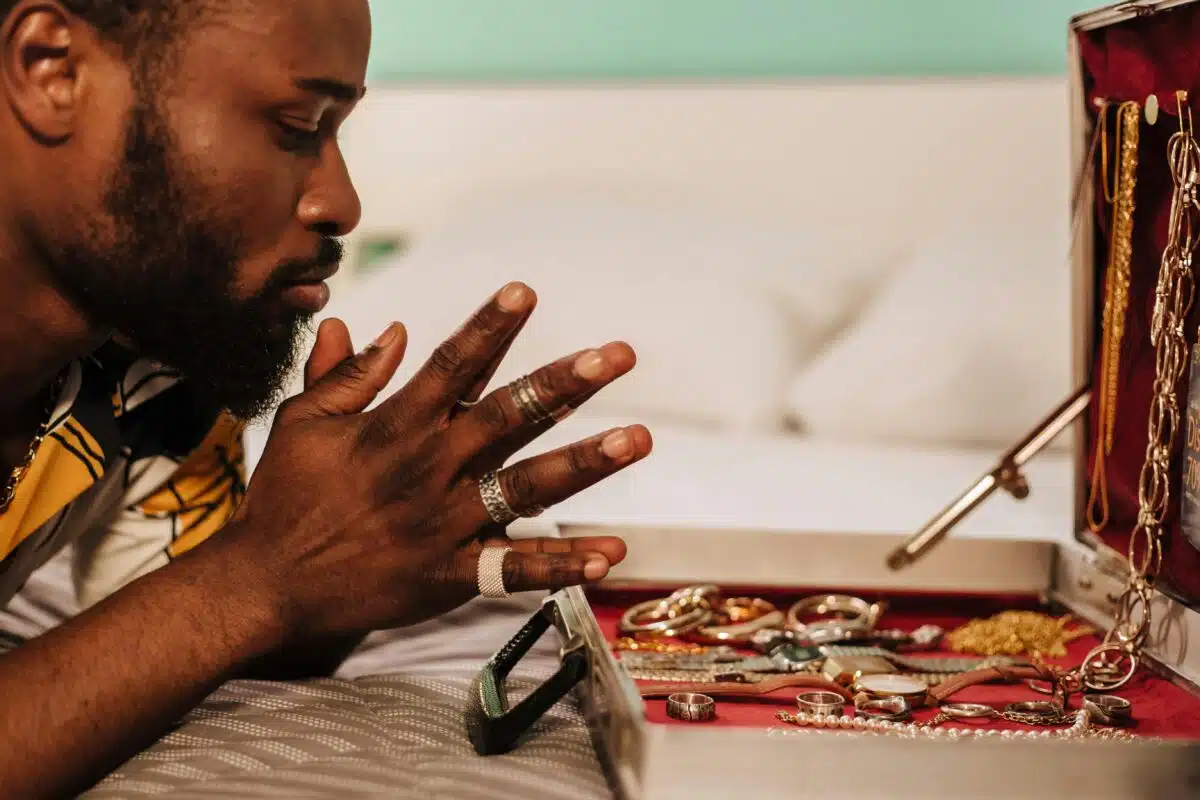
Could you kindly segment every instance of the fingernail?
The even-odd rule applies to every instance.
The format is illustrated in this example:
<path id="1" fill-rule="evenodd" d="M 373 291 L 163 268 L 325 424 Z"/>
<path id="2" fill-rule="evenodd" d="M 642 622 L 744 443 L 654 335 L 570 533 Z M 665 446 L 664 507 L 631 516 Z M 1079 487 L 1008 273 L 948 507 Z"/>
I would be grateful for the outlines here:
<path id="1" fill-rule="evenodd" d="M 632 443 L 628 434 L 623 430 L 614 433 L 605 438 L 602 443 L 602 450 L 610 459 L 619 460 L 626 458 L 632 454 Z"/>
<path id="2" fill-rule="evenodd" d="M 584 577 L 588 580 L 593 581 L 601 579 L 608 573 L 609 567 L 608 560 L 600 556 L 592 556 L 587 559 L 584 568 Z"/>
<path id="3" fill-rule="evenodd" d="M 399 328 L 398 324 L 393 322 L 371 343 L 370 348 L 385 348 L 391 345 L 396 339 L 398 334 Z"/>
<path id="4" fill-rule="evenodd" d="M 527 289 L 521 283 L 510 283 L 501 291 L 498 297 L 498 304 L 505 310 L 511 312 L 522 310 L 525 306 L 528 294 Z"/>
<path id="5" fill-rule="evenodd" d="M 577 359 L 574 365 L 574 371 L 576 375 L 586 380 L 595 380 L 600 378 L 604 374 L 606 363 L 603 357 L 599 352 L 593 350 L 584 354 Z"/>

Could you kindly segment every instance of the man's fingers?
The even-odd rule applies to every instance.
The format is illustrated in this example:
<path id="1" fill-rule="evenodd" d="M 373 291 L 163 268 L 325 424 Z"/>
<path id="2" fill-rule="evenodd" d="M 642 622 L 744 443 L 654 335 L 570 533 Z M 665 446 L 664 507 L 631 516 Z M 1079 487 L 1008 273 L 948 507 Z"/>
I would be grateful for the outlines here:
<path id="1" fill-rule="evenodd" d="M 393 323 L 361 352 L 342 360 L 328 370 L 305 391 L 284 403 L 277 418 L 285 420 L 313 417 L 355 414 L 363 411 L 388 384 L 403 359 L 407 343 L 407 332 L 401 323 Z M 337 328 L 321 327 L 314 350 L 322 347 L 320 340 L 321 334 L 337 336 Z"/>
<path id="2" fill-rule="evenodd" d="M 506 554 L 499 572 L 502 577 L 504 591 L 511 594 L 534 591 L 555 591 L 563 588 L 602 580 L 608 574 L 611 564 L 605 554 L 580 550 L 568 550 L 564 552 L 527 552 L 528 548 L 517 549 L 511 542 L 512 551 Z M 461 553 L 456 560 L 457 583 L 470 583 L 478 588 L 480 581 L 480 566 L 481 549 L 473 549 Z M 496 574 L 482 575 L 484 585 L 496 586 Z M 484 570 L 495 569 L 494 562 L 491 567 L 484 566 Z"/>
<path id="3" fill-rule="evenodd" d="M 504 587 L 510 593 L 545 590 L 554 591 L 564 588 L 602 580 L 609 572 L 610 564 L 604 556 L 599 554 L 578 552 L 562 553 L 522 553 L 515 550 L 505 556 L 503 567 Z"/>
<path id="4" fill-rule="evenodd" d="M 401 392 L 384 402 L 378 409 L 382 415 L 418 413 L 433 418 L 448 411 L 456 401 L 464 398 L 485 374 L 510 340 L 511 335 L 529 314 L 537 300 L 532 289 L 518 282 L 506 286 L 472 315 L 458 331 L 439 346 Z"/>
<path id="5" fill-rule="evenodd" d="M 428 580 L 465 601 L 472 595 L 479 592 L 480 577 L 480 557 L 485 548 L 512 548 L 505 556 L 499 571 L 505 592 L 552 591 L 567 587 L 600 581 L 607 576 L 612 567 L 624 560 L 626 549 L 624 542 L 616 537 L 584 537 L 569 539 L 547 537 L 513 540 L 501 535 L 464 545 L 448 562 L 430 574 Z M 484 585 L 496 586 L 495 572 L 482 576 Z M 497 565 L 493 562 L 483 570 L 495 570 Z"/>
<path id="6" fill-rule="evenodd" d="M 512 539 L 502 535 L 485 539 L 481 546 L 510 546 L 514 551 L 526 554 L 565 554 L 572 553 L 597 554 L 603 556 L 611 567 L 623 562 L 627 552 L 627 547 L 624 541 L 617 537 L 582 537 L 574 538 L 544 537 Z"/>
<path id="7" fill-rule="evenodd" d="M 482 480 L 473 479 L 464 483 L 462 491 L 468 493 L 460 508 L 470 516 L 463 528 L 476 530 L 497 521 L 495 514 L 524 514 L 536 507 L 548 507 L 559 503 L 645 457 L 651 451 L 653 444 L 649 431 L 642 425 L 619 428 L 572 445 L 518 462 L 497 472 L 495 476 L 496 485 L 482 486 Z"/>
<path id="8" fill-rule="evenodd" d="M 546 415 L 561 419 L 603 388 L 633 369 L 637 360 L 633 349 L 625 342 L 614 342 L 596 349 L 583 351 L 543 367 L 530 374 L 524 392 L 511 385 L 496 389 L 454 423 L 453 447 L 463 460 L 486 452 L 490 458 L 499 455 L 499 463 L 543 433 L 551 422 Z"/>

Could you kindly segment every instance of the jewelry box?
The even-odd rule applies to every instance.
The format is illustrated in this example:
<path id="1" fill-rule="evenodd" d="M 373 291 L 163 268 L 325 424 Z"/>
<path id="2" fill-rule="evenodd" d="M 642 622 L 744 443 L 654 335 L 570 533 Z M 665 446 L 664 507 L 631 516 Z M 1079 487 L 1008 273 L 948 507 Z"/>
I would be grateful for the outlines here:
<path id="1" fill-rule="evenodd" d="M 1190 0 L 1141 1 L 1085 13 L 1070 21 L 1072 163 L 1077 165 L 1071 209 L 1075 392 L 1009 452 L 912 536 L 672 528 L 630 525 L 562 525 L 563 536 L 620 534 L 635 555 L 602 587 L 559 591 L 484 669 L 473 688 L 467 723 L 477 750 L 486 755 L 519 747 L 532 721 L 569 691 L 577 694 L 616 796 L 630 799 L 683 797 L 1199 797 L 1200 789 L 1200 304 L 1193 256 L 1200 238 L 1200 3 Z M 955 537 L 956 526 L 998 492 L 1021 499 L 1038 488 L 1024 468 L 1058 435 L 1074 435 L 1075 536 L 1055 542 Z M 553 627 L 562 642 L 560 670 L 544 686 L 520 700 L 507 698 L 503 680 L 536 639 Z"/>

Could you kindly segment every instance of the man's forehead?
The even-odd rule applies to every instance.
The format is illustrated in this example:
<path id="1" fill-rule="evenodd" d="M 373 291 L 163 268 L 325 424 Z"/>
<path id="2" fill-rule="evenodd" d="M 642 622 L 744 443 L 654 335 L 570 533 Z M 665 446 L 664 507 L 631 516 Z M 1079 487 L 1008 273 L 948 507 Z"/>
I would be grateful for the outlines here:
<path id="1" fill-rule="evenodd" d="M 212 25 L 198 32 L 197 44 L 201 50 L 216 49 L 243 63 L 256 62 L 255 66 L 283 69 L 294 75 L 296 84 L 301 88 L 345 101 L 353 101 L 362 95 L 370 46 L 370 18 L 367 0 L 243 0 L 215 18 Z"/>

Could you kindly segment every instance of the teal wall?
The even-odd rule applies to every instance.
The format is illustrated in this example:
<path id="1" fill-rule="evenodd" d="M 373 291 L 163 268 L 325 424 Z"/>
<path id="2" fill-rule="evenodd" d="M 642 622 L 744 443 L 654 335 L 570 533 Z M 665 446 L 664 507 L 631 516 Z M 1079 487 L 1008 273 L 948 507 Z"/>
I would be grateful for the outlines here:
<path id="1" fill-rule="evenodd" d="M 376 23 L 371 78 L 390 81 L 673 78 L 838 77 L 1059 74 L 1065 72 L 1066 25 L 1072 14 L 1107 4 L 1109 0 L 794 0 L 370 0 Z"/>

